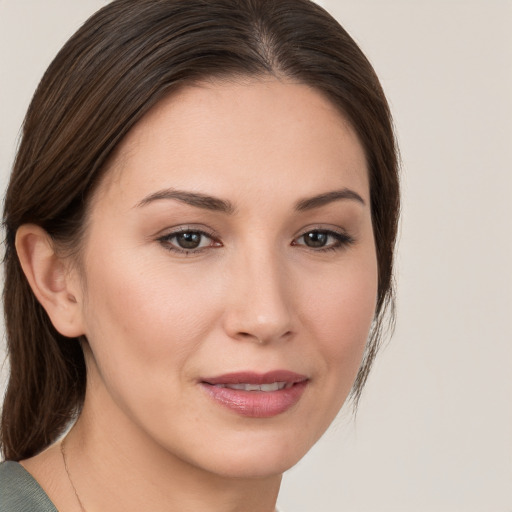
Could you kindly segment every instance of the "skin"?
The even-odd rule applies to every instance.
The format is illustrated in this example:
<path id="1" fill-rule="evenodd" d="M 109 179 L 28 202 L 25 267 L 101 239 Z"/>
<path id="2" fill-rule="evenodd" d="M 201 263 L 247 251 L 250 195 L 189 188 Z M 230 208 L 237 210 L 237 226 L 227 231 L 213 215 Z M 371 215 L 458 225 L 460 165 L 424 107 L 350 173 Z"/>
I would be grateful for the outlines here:
<path id="1" fill-rule="evenodd" d="M 183 89 L 164 100 L 140 121 L 121 144 L 92 200 L 80 265 L 56 256 L 40 227 L 22 226 L 16 239 L 20 258 L 33 289 L 60 332 L 73 337 L 84 333 L 88 380 L 85 408 L 66 440 L 66 453 L 73 482 L 87 511 L 179 510 L 271 512 L 274 508 L 283 471 L 295 464 L 323 434 L 347 397 L 359 367 L 375 309 L 377 290 L 377 265 L 371 219 L 368 177 L 364 152 L 352 128 L 329 101 L 310 87 L 269 78 L 206 83 Z M 267 372 L 279 368 L 305 375 L 309 380 L 300 401 L 287 411 L 270 418 L 246 418 L 218 404 L 200 387 L 201 378 L 239 371 Z M 23 464 L 40 482 L 60 510 L 80 510 L 64 469 L 58 444 Z M 170 189 L 210 195 L 231 203 L 232 212 L 214 211 L 173 198 L 147 199 Z M 177 252 L 179 241 L 173 234 L 179 229 L 207 232 L 194 252 Z M 355 194 L 299 210 L 296 203 L 315 196 L 348 189 Z M 308 247 L 304 233 L 339 232 L 342 238 L 327 234 L 324 247 Z"/>

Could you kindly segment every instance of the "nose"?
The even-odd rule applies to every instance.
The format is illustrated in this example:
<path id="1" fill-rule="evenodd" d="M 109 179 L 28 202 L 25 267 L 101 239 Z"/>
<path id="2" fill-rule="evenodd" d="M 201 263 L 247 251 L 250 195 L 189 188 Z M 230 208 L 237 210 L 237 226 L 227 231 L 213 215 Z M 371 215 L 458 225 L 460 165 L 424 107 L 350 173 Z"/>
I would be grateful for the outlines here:
<path id="1" fill-rule="evenodd" d="M 293 333 L 293 314 L 291 282 L 287 277 L 287 273 L 285 267 L 271 251 L 266 254 L 259 253 L 243 258 L 231 267 L 229 280 L 228 303 L 224 315 L 224 329 L 231 338 L 265 344 L 290 338 Z"/>

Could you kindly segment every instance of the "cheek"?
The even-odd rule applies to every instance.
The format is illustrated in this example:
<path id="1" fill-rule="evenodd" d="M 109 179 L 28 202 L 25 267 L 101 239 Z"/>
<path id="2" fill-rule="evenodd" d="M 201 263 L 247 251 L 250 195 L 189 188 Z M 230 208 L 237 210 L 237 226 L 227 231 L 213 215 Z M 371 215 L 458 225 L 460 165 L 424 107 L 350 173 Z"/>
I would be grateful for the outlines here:
<path id="1" fill-rule="evenodd" d="M 114 257 L 115 265 L 91 264 L 88 269 L 87 298 L 85 313 L 88 330 L 86 334 L 97 364 L 106 379 L 129 380 L 133 383 L 139 380 L 147 384 L 148 380 L 164 378 L 158 374 L 160 368 L 167 379 L 177 379 L 181 377 L 180 371 L 189 356 L 195 352 L 210 328 L 215 311 L 211 295 L 199 289 L 197 278 L 173 271 L 166 265 L 151 265 L 124 260 L 120 257 Z M 98 257 L 93 261 L 103 261 Z"/>
<path id="2" fill-rule="evenodd" d="M 370 250 L 367 255 L 344 267 L 332 275 L 325 278 L 314 294 L 309 294 L 308 309 L 308 318 L 318 343 L 317 349 L 321 352 L 326 369 L 325 374 L 329 376 L 332 385 L 349 390 L 359 368 L 375 313 L 377 290 L 377 265 L 374 253 Z"/>

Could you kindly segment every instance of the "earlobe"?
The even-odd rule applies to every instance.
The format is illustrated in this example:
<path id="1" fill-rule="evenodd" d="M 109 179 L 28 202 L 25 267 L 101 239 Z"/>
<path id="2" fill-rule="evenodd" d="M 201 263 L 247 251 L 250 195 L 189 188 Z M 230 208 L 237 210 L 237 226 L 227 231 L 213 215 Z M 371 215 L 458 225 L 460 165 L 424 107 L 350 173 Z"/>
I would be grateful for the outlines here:
<path id="1" fill-rule="evenodd" d="M 16 249 L 22 268 L 34 294 L 47 313 L 52 323 L 58 332 L 67 337 L 77 337 L 84 334 L 81 303 L 81 291 L 75 269 L 70 268 L 69 260 L 60 257 L 56 252 L 51 238 L 46 231 L 37 225 L 29 224 L 23 224 L 16 233 Z"/>

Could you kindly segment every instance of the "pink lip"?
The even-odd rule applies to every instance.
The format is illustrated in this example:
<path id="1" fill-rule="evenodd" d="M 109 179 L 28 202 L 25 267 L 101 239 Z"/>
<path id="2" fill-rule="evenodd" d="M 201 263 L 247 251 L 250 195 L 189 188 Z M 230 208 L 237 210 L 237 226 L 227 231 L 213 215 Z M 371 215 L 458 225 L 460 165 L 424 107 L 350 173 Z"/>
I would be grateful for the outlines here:
<path id="1" fill-rule="evenodd" d="M 269 418 L 284 413 L 299 401 L 308 383 L 308 377 L 285 370 L 277 370 L 261 374 L 250 372 L 242 372 L 225 374 L 220 376 L 202 379 L 200 384 L 213 400 L 240 415 L 253 418 Z M 249 391 L 232 389 L 224 387 L 218 385 L 247 384 L 262 385 L 276 382 L 286 382 L 287 386 L 283 389 L 272 391 Z"/>

